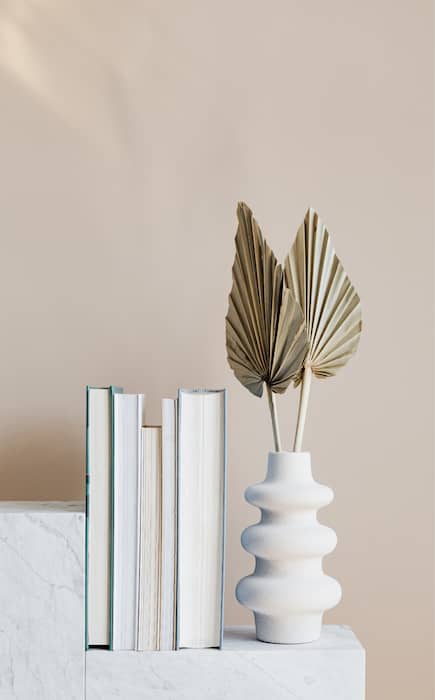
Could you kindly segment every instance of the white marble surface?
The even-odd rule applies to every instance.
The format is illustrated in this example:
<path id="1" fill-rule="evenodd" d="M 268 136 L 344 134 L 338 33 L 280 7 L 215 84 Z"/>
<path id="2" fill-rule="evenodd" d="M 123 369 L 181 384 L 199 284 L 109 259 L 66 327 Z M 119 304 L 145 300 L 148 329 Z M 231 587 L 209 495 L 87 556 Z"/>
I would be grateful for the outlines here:
<path id="1" fill-rule="evenodd" d="M 84 513 L 85 509 L 85 503 L 82 501 L 0 501 L 0 514 L 5 513 L 31 513 L 35 512 L 40 513 L 62 513 L 75 512 Z"/>
<path id="2" fill-rule="evenodd" d="M 350 629 L 343 626 L 325 626 L 320 641 L 307 644 L 287 646 L 261 643 L 255 640 L 254 629 L 246 627 L 226 629 L 223 650 L 184 650 L 176 652 L 115 652 L 91 650 L 86 653 L 86 700 L 230 700 L 246 699 L 257 700 L 365 700 L 365 652 Z"/>
<path id="3" fill-rule="evenodd" d="M 2 502 L 0 506 L 0 700 L 81 700 L 84 696 L 84 520 L 83 503 Z"/>
<path id="4" fill-rule="evenodd" d="M 223 650 L 184 650 L 176 652 L 115 652 L 92 650 L 84 653 L 84 538 L 85 520 L 82 503 L 0 503 L 0 700 L 85 700 L 85 675 L 87 700 L 246 700 L 364 700 L 365 652 L 350 629 L 342 626 L 325 626 L 318 642 L 293 646 L 266 644 L 256 641 L 253 628 L 243 627 L 226 629 Z"/>

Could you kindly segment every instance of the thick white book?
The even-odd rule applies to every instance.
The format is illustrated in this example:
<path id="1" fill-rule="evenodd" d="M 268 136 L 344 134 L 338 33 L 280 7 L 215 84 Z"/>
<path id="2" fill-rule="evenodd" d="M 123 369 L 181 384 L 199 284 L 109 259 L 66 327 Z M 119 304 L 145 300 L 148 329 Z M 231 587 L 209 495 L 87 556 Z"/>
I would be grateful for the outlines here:
<path id="1" fill-rule="evenodd" d="M 144 394 L 114 394 L 113 485 L 113 549 L 112 584 L 113 588 L 112 605 L 112 649 L 117 650 L 134 650 L 137 646 L 138 592 L 139 522 L 139 506 L 138 500 L 142 455 L 141 436 L 144 408 Z"/>
<path id="2" fill-rule="evenodd" d="M 177 606 L 177 648 L 195 648 L 218 647 L 222 645 L 225 523 L 226 474 L 226 390 L 211 391 L 205 390 L 180 390 L 178 400 L 178 481 Z"/>
<path id="3" fill-rule="evenodd" d="M 111 625 L 110 620 L 111 598 L 111 562 L 112 498 L 112 398 L 114 394 L 123 390 L 112 386 L 101 388 L 87 386 L 86 392 L 86 646 L 110 646 Z"/>
<path id="4" fill-rule="evenodd" d="M 138 651 L 153 650 L 158 650 L 160 646 L 159 632 L 160 627 L 161 549 L 161 496 L 162 474 L 161 451 L 161 427 L 151 426 L 144 426 L 142 430 L 142 461 L 139 503 L 140 517 L 139 540 L 139 600 L 137 646 Z"/>
<path id="5" fill-rule="evenodd" d="M 177 399 L 162 399 L 162 549 L 161 572 L 160 623 L 160 650 L 173 650 L 175 646 L 175 612 L 176 590 L 176 487 L 177 477 Z"/>

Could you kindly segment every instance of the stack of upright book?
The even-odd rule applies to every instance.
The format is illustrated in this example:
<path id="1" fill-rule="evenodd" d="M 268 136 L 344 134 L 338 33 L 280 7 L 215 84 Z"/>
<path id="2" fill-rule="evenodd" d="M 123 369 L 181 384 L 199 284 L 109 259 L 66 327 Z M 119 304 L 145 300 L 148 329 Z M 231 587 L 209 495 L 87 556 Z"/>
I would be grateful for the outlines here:
<path id="1" fill-rule="evenodd" d="M 226 390 L 179 390 L 177 399 L 162 399 L 162 426 L 144 425 L 144 394 L 123 394 L 122 389 L 112 386 L 107 388 L 87 387 L 86 416 L 86 646 L 109 648 L 115 650 L 165 650 L 221 646 L 223 629 L 223 601 L 226 479 Z"/>

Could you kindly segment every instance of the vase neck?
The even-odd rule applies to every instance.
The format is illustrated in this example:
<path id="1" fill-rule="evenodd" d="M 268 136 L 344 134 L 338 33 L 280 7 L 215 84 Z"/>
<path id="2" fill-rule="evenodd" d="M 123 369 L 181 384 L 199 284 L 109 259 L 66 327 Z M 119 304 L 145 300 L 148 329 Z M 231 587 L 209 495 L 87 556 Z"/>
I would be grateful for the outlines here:
<path id="1" fill-rule="evenodd" d="M 298 481 L 302 482 L 312 480 L 311 463 L 311 457 L 309 452 L 270 452 L 268 458 L 267 477 L 270 478 L 293 482 Z"/>

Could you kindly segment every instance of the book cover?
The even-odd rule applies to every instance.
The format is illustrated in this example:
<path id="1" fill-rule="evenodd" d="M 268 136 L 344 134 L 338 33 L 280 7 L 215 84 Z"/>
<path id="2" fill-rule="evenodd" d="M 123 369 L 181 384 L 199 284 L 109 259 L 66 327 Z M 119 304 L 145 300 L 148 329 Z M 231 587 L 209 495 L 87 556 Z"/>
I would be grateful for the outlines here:
<path id="1" fill-rule="evenodd" d="M 122 392 L 122 388 L 113 386 L 107 387 L 95 387 L 87 385 L 86 390 L 86 469 L 86 516 L 85 539 L 85 648 L 88 649 L 93 642 L 90 638 L 89 630 L 90 620 L 89 598 L 90 586 L 90 557 L 91 553 L 90 538 L 92 505 L 91 504 L 91 482 L 93 469 L 91 453 L 91 440 L 96 439 L 105 440 L 105 435 L 94 435 L 95 431 L 105 430 L 111 447 L 111 439 L 110 434 L 112 427 L 112 419 L 110 415 L 102 415 L 99 419 L 104 423 L 107 418 L 107 425 L 91 425 L 91 398 L 92 392 L 103 392 L 107 398 L 107 403 L 110 414 L 113 394 Z M 110 446 L 106 456 L 108 463 L 103 465 L 98 465 L 99 468 L 107 469 L 109 478 L 111 473 L 111 452 Z M 97 640 L 110 643 L 110 591 L 109 594 L 108 610 L 109 620 L 109 639 Z M 111 540 L 111 522 L 106 523 L 108 530 L 107 537 Z M 108 514 L 112 512 L 112 505 L 110 501 L 107 505 Z M 111 551 L 108 555 L 109 559 L 108 568 L 110 573 L 110 563 Z M 108 496 L 111 500 L 111 490 L 109 486 Z M 108 586 L 112 587 L 109 579 Z"/>

